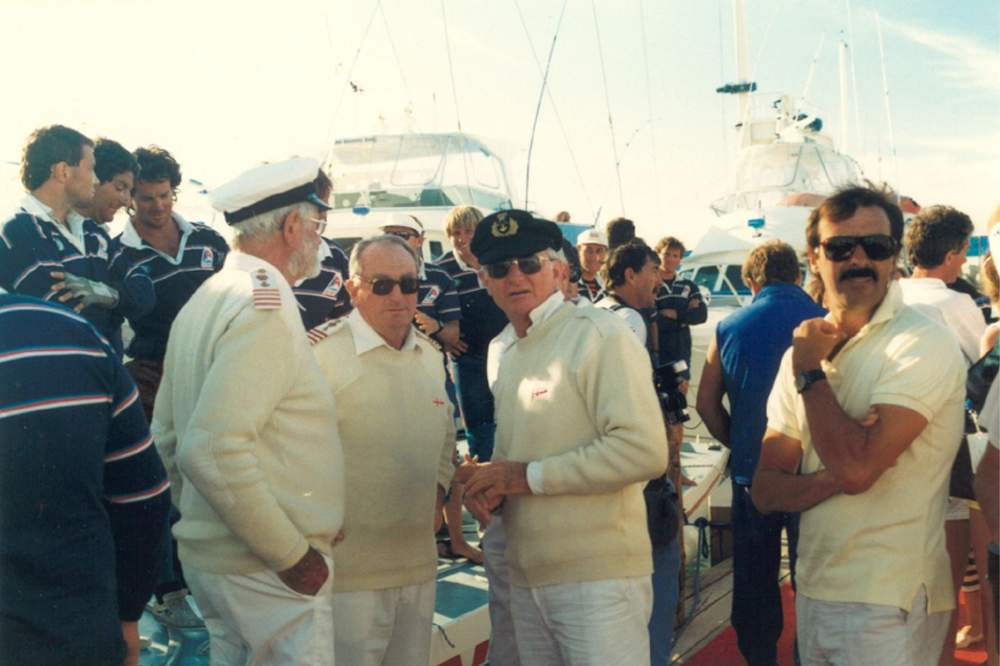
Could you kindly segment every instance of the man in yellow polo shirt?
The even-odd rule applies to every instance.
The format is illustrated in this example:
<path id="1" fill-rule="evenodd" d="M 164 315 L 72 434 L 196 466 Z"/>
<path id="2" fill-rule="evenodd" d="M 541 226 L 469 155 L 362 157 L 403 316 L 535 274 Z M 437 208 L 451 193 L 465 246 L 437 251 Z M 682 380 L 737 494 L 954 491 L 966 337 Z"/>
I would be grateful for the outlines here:
<path id="1" fill-rule="evenodd" d="M 944 513 L 950 468 L 962 433 L 965 365 L 953 334 L 903 303 L 899 286 L 891 280 L 904 226 L 900 209 L 881 191 L 853 186 L 830 196 L 811 214 L 806 232 L 810 270 L 822 279 L 828 316 L 804 321 L 794 332 L 793 346 L 784 356 L 767 408 L 768 422 L 751 496 L 759 511 L 801 511 L 796 608 L 799 649 L 803 664 L 936 665 L 954 600 L 944 536 Z"/>

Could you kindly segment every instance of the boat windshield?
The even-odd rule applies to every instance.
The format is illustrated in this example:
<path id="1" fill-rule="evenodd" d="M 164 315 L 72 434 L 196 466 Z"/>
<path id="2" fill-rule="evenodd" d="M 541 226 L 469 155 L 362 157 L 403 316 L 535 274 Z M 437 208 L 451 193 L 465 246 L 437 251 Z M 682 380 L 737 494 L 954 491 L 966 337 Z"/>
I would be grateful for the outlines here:
<path id="1" fill-rule="evenodd" d="M 331 153 L 329 171 L 335 185 L 333 204 L 338 209 L 356 208 L 473 205 L 492 210 L 512 207 L 508 184 L 502 161 L 478 140 L 465 134 L 437 134 L 380 135 L 337 140 Z"/>
<path id="2" fill-rule="evenodd" d="M 853 159 L 824 144 L 806 141 L 801 143 L 778 142 L 749 146 L 741 150 L 736 170 L 734 184 L 729 194 L 713 202 L 712 207 L 720 216 L 738 209 L 761 209 L 768 206 L 779 205 L 792 193 L 808 193 L 826 196 L 844 184 L 858 181 L 861 172 Z"/>
<path id="3" fill-rule="evenodd" d="M 690 268 L 680 271 L 681 277 L 693 280 L 702 290 L 708 292 L 713 296 L 751 296 L 751 290 L 744 282 L 741 276 L 741 266 L 734 264 L 727 265 L 704 265 Z"/>

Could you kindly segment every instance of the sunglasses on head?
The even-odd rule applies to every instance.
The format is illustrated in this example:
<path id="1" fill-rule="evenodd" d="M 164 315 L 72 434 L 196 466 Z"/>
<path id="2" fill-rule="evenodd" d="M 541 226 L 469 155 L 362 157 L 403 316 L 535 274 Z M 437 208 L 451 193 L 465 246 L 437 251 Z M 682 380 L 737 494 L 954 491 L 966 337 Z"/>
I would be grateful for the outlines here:
<path id="1" fill-rule="evenodd" d="M 406 231 L 400 230 L 394 230 L 392 231 L 386 231 L 385 234 L 396 236 L 405 240 L 419 237 L 421 234 L 415 231 L 410 230 Z"/>
<path id="2" fill-rule="evenodd" d="M 883 233 L 863 236 L 836 236 L 828 238 L 820 242 L 827 259 L 838 262 L 847 260 L 853 253 L 855 248 L 860 245 L 870 260 L 877 261 L 888 259 L 895 255 L 899 248 L 897 240 Z"/>
<path id="3" fill-rule="evenodd" d="M 370 285 L 373 293 L 381 296 L 390 294 L 398 283 L 402 295 L 409 295 L 417 292 L 419 287 L 419 279 L 414 276 L 405 276 L 398 279 L 386 278 L 375 278 L 363 279 L 364 282 Z"/>
<path id="4" fill-rule="evenodd" d="M 536 254 L 518 258 L 504 260 L 499 262 L 491 263 L 484 266 L 486 272 L 492 279 L 501 279 L 507 276 L 512 266 L 517 265 L 520 271 L 526 275 L 531 275 L 539 272 L 548 258 Z"/>

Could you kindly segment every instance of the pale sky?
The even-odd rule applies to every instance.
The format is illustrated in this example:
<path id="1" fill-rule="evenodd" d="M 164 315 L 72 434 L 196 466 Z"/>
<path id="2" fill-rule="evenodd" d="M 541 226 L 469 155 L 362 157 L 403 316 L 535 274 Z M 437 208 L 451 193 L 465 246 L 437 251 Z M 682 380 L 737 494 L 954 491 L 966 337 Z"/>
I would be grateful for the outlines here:
<path id="1" fill-rule="evenodd" d="M 506 156 L 517 205 L 523 205 L 526 153 L 541 82 L 541 67 L 547 58 L 563 0 L 285 0 L 281 2 L 4 0 L 0 6 L 0 55 L 6 99 L 0 131 L 0 195 L 12 210 L 20 195 L 13 164 L 27 135 L 37 126 L 62 122 L 92 136 L 108 136 L 130 148 L 155 142 L 176 154 L 185 175 L 211 186 L 260 161 L 296 154 L 322 155 L 333 139 L 379 132 L 465 130 Z M 693 244 L 712 220 L 707 203 L 724 192 L 735 145 L 735 102 L 713 92 L 718 85 L 735 79 L 729 0 L 567 0 L 533 146 L 530 206 L 548 215 L 567 209 L 579 223 L 627 214 L 650 240 L 670 232 Z M 847 149 L 873 179 L 886 179 L 922 204 L 946 203 L 967 211 L 980 227 L 1000 200 L 1000 1 L 983 0 L 943 3 L 936 0 L 853 0 L 849 26 L 846 2 L 748 0 L 748 38 L 755 79 L 761 91 L 801 94 L 822 38 L 807 99 L 818 107 L 831 135 L 840 138 L 836 42 L 842 30 L 854 56 L 860 127 L 855 126 L 853 101 Z M 896 160 L 891 156 L 874 12 L 881 14 Z M 198 220 L 203 202 L 186 181 L 178 211 Z M 621 161 L 621 195 L 614 172 L 613 144 Z M 607 100 L 602 79 L 601 54 L 608 86 Z M 454 71 L 452 87 L 446 29 Z M 352 93 L 348 78 L 363 90 Z"/>

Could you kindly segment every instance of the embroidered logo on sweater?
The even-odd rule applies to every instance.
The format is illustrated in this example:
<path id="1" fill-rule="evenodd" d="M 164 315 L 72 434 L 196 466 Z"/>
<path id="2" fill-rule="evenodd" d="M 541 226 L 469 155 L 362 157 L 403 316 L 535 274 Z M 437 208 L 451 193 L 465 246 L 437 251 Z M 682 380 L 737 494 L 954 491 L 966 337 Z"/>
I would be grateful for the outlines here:
<path id="1" fill-rule="evenodd" d="M 281 305 L 281 298 L 279 290 L 273 279 L 265 269 L 261 268 L 251 273 L 251 278 L 253 286 L 253 299 L 255 308 L 261 310 L 268 310 L 279 309 Z"/>
<path id="2" fill-rule="evenodd" d="M 446 403 L 443 400 L 437 397 L 433 397 L 432 401 L 435 406 L 442 406 Z"/>

